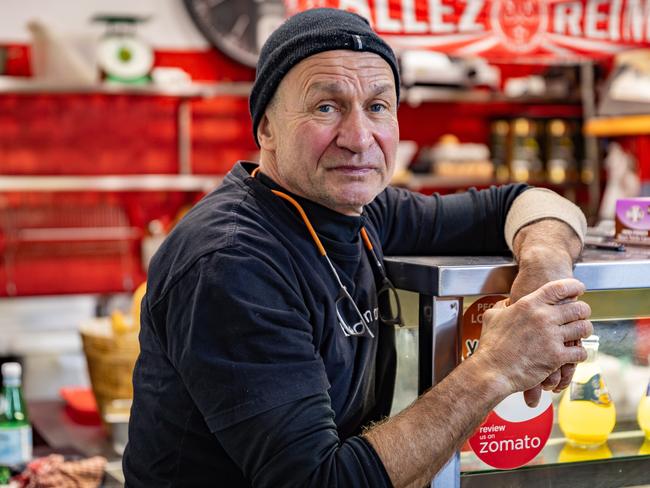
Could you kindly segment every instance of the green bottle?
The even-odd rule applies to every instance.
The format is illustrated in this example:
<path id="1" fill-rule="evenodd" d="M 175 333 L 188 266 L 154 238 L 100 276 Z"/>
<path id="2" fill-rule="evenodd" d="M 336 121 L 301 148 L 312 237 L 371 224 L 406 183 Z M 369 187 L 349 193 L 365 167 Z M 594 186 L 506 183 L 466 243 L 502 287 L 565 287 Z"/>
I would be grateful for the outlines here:
<path id="1" fill-rule="evenodd" d="M 2 395 L 0 397 L 0 465 L 16 465 L 29 462 L 32 457 L 32 431 L 28 416 L 26 405 L 22 394 L 21 381 L 22 368 L 17 362 L 3 363 L 1 368 L 3 381 Z"/>

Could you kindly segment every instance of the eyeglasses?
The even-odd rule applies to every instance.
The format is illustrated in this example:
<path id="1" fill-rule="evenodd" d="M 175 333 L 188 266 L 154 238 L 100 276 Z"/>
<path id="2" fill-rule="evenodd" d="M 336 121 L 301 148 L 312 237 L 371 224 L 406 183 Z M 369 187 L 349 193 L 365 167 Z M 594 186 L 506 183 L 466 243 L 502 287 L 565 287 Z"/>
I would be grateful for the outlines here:
<path id="1" fill-rule="evenodd" d="M 336 310 L 338 322 L 345 336 L 367 336 L 375 338 L 370 327 L 373 317 L 368 318 L 361 312 L 343 283 L 302 207 L 294 198 L 283 192 L 276 190 L 271 190 L 275 195 L 288 201 L 296 208 L 304 222 L 321 255 L 326 261 L 334 276 L 339 287 L 338 295 L 335 300 Z M 378 270 L 381 278 L 381 286 L 378 292 L 379 317 L 385 325 L 403 325 L 400 302 L 395 287 L 387 277 L 384 268 L 375 251 L 364 227 L 362 227 L 360 233 L 365 246 L 372 257 L 371 261 Z M 352 321 L 348 321 L 347 317 L 352 317 Z M 257 173 L 257 169 L 253 173 L 253 177 Z"/>
<path id="2" fill-rule="evenodd" d="M 403 326 L 400 300 L 396 289 L 387 276 L 382 263 L 375 252 L 374 248 L 364 227 L 362 227 L 360 233 L 366 247 L 370 252 L 374 260 L 376 266 L 381 276 L 381 286 L 377 293 L 379 305 L 379 314 L 381 321 L 387 325 L 396 325 Z M 386 301 L 385 306 L 381 307 L 382 301 Z"/>

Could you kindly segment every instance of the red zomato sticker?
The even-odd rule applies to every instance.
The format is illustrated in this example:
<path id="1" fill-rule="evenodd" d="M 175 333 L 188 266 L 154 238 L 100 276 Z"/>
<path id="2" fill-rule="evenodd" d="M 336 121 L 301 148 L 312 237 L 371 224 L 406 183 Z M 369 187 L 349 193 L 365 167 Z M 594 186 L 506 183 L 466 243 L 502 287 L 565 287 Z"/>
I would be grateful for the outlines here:
<path id="1" fill-rule="evenodd" d="M 544 391 L 537 407 L 531 408 L 526 405 L 522 392 L 514 393 L 501 402 L 489 415 L 469 440 L 469 444 L 477 457 L 490 466 L 499 469 L 512 469 L 525 465 L 537 456 L 545 445 L 550 435 L 553 422 L 553 416 L 552 395 L 548 392 Z"/>

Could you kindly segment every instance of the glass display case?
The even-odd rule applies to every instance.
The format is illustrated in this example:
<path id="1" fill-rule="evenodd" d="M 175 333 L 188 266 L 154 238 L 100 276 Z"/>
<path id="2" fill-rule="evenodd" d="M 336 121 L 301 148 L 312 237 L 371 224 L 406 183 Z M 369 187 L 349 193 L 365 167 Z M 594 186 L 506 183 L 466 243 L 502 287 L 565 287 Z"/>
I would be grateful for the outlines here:
<path id="1" fill-rule="evenodd" d="M 587 286 L 587 293 L 581 298 L 591 305 L 594 333 L 601 339 L 596 361 L 615 407 L 615 426 L 605 443 L 598 446 L 578 447 L 566 439 L 558 423 L 558 408 L 564 392 L 553 396 L 555 417 L 551 435 L 543 450 L 524 467 L 513 470 L 496 470 L 479 460 L 469 448 L 456 453 L 432 481 L 433 487 L 512 486 L 607 486 L 628 486 L 650 483 L 650 425 L 644 431 L 641 426 L 647 420 L 639 412 L 639 404 L 645 400 L 650 418 L 650 397 L 647 397 L 650 379 L 650 249 L 629 248 L 624 252 L 586 249 L 576 266 L 573 275 Z M 506 295 L 518 269 L 511 257 L 444 257 L 386 257 L 386 269 L 402 297 L 406 326 L 397 331 L 398 369 L 393 414 L 408 406 L 421 393 L 444 378 L 461 360 L 461 331 L 463 314 L 477 299 L 490 295 Z"/>

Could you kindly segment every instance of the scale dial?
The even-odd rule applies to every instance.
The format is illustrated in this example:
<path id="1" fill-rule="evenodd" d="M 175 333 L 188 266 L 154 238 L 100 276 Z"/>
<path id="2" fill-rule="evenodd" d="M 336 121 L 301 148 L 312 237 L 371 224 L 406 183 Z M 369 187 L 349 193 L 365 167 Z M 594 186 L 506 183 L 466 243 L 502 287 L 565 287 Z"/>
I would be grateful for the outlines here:
<path id="1" fill-rule="evenodd" d="M 154 56 L 151 47 L 137 37 L 109 35 L 103 38 L 100 42 L 98 50 L 98 63 L 101 69 L 108 75 L 113 78 L 127 81 L 139 79 L 147 75 L 153 66 L 154 62 Z"/>

